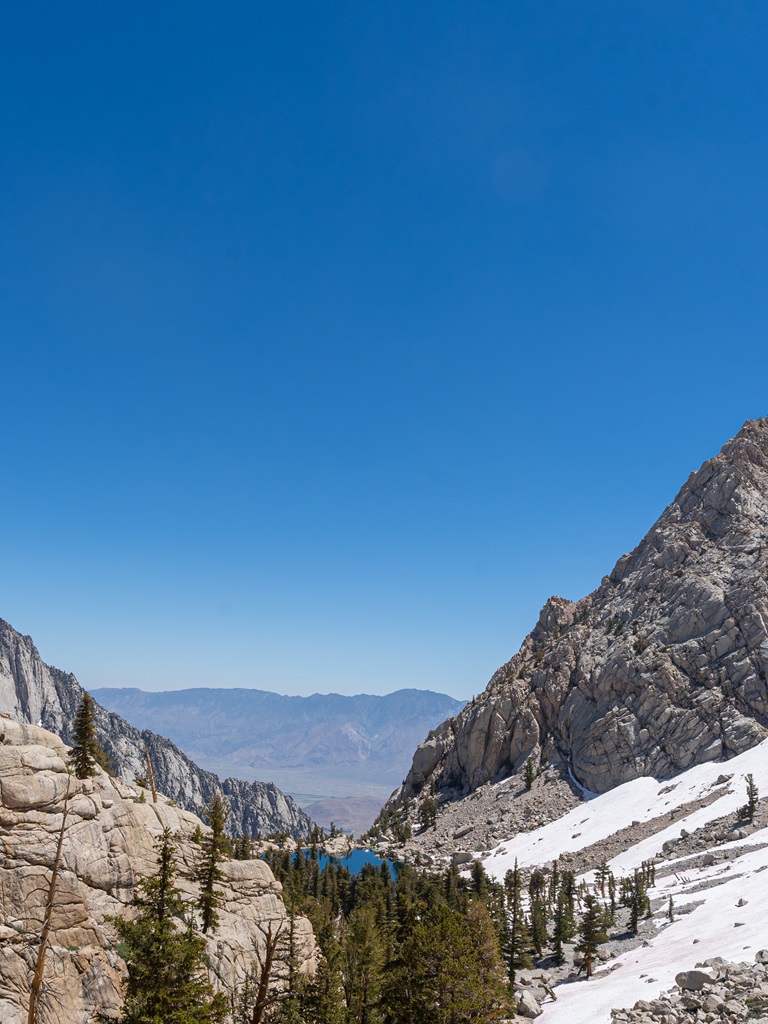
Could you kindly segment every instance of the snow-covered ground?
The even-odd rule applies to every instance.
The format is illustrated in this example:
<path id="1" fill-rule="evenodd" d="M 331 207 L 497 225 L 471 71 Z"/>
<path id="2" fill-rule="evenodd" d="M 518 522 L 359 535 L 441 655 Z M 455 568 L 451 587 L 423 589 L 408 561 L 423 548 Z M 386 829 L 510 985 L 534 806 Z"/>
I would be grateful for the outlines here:
<path id="1" fill-rule="evenodd" d="M 736 961 L 753 961 L 755 953 L 768 945 L 768 846 L 758 850 L 748 850 L 735 859 L 660 877 L 649 895 L 667 901 L 670 894 L 676 907 L 702 900 L 702 905 L 669 923 L 660 918 L 658 930 L 648 946 L 638 947 L 600 967 L 591 980 L 557 986 L 557 1002 L 546 1001 L 540 1021 L 544 1024 L 610 1024 L 610 1009 L 631 1005 L 638 999 L 651 999 L 674 984 L 675 974 L 715 955 Z M 522 834 L 502 843 L 483 861 L 488 873 L 500 880 L 517 859 L 521 867 L 550 862 L 564 851 L 575 852 L 632 824 L 670 813 L 674 808 L 722 790 L 724 796 L 675 819 L 667 828 L 640 842 L 608 863 L 617 876 L 628 874 L 659 851 L 666 840 L 679 838 L 682 828 L 691 833 L 708 822 L 732 812 L 746 804 L 746 774 L 752 774 L 761 796 L 768 795 L 768 741 L 729 761 L 699 765 L 670 780 L 638 779 L 587 801 L 562 818 L 531 833 Z M 768 828 L 750 834 L 746 839 L 723 844 L 713 850 L 753 847 L 768 840 Z M 704 880 L 721 883 L 694 893 L 690 890 Z M 733 775 L 726 785 L 715 785 L 720 775 Z"/>
<path id="2" fill-rule="evenodd" d="M 723 796 L 708 807 L 697 809 L 684 817 L 678 817 L 669 827 L 638 846 L 637 851 L 644 851 L 638 860 L 632 852 L 616 862 L 614 870 L 628 871 L 659 849 L 666 839 L 679 837 L 681 828 L 693 831 L 707 822 L 732 812 L 747 802 L 745 776 L 751 773 L 760 793 L 768 794 L 768 740 L 727 762 L 711 762 L 693 767 L 670 780 L 661 781 L 650 778 L 641 778 L 589 799 L 559 819 L 534 831 L 520 834 L 499 844 L 483 862 L 488 873 L 500 881 L 517 859 L 520 867 L 546 863 L 566 852 L 576 852 L 636 822 L 642 822 L 670 812 L 676 807 L 711 795 L 721 774 L 734 776 L 722 787 Z"/>
<path id="3" fill-rule="evenodd" d="M 650 895 L 672 895 L 678 907 L 686 902 L 704 900 L 703 904 L 690 913 L 662 926 L 648 946 L 635 948 L 599 970 L 590 981 L 558 986 L 556 1002 L 546 1002 L 540 1021 L 545 1024 L 610 1024 L 610 1009 L 632 1005 L 637 999 L 651 999 L 672 986 L 676 973 L 710 957 L 721 956 L 729 960 L 754 962 L 755 953 L 768 945 L 768 852 L 768 847 L 744 855 L 729 864 L 729 872 L 721 862 L 711 868 L 684 872 L 691 885 L 704 878 L 720 875 L 728 879 L 724 884 L 685 897 L 685 891 L 691 888 L 673 875 L 662 879 Z M 750 836 L 749 842 L 768 841 L 768 828 Z M 747 900 L 745 907 L 736 906 L 740 899 Z"/>

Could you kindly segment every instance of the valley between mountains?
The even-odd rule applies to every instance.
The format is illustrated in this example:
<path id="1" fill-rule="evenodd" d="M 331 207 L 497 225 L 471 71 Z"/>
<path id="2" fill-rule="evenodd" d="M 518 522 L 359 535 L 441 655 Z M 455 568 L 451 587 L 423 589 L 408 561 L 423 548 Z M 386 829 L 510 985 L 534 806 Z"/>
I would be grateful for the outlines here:
<path id="1" fill-rule="evenodd" d="M 63 872 L 75 917 L 60 916 L 53 942 L 60 951 L 59 1003 L 51 999 L 39 1024 L 89 1023 L 98 1012 L 115 1011 L 126 971 L 104 915 L 129 904 L 136 877 L 151 870 L 148 839 L 171 817 L 182 835 L 182 884 L 194 893 L 192 814 L 220 788 L 232 801 L 235 835 L 286 831 L 292 838 L 258 848 L 269 862 L 224 860 L 230 915 L 218 940 L 207 939 L 213 987 L 231 993 L 246 977 L 233 954 L 238 902 L 257 892 L 262 904 L 236 942 L 264 951 L 265 922 L 300 911 L 304 989 L 289 970 L 272 978 L 275 1006 L 258 1020 L 310 1024 L 478 1024 L 536 1018 L 548 1024 L 678 1024 L 768 1019 L 768 419 L 750 421 L 686 482 L 637 547 L 619 560 L 593 593 L 576 601 L 552 597 L 517 653 L 497 671 L 482 694 L 426 732 L 365 839 L 379 855 L 406 865 L 395 882 L 386 869 L 370 868 L 355 881 L 292 852 L 309 837 L 313 825 L 288 796 L 257 783 L 220 779 L 188 758 L 220 757 L 227 745 L 256 771 L 258 759 L 283 750 L 286 770 L 307 770 L 313 755 L 378 765 L 374 729 L 342 749 L 325 724 L 313 746 L 304 722 L 292 747 L 288 709 L 259 742 L 239 747 L 225 715 L 205 731 L 218 691 L 185 691 L 159 713 L 139 690 L 123 691 L 122 716 L 98 709 L 98 736 L 121 771 L 114 784 L 102 773 L 78 794 L 78 855 L 70 851 Z M 43 664 L 31 641 L 2 623 L 0 634 L 0 711 L 6 715 L 0 830 L 0 1002 L 10 1024 L 21 1024 L 29 976 L 29 945 L 52 864 L 49 841 L 61 803 L 66 743 L 82 692 L 75 678 Z M 197 699 L 179 747 L 148 729 L 151 714 L 178 717 Z M 145 747 L 166 792 L 158 809 L 142 804 L 141 774 Z M 367 988 L 352 970 L 364 945 L 371 953 Z M 319 1010 L 317 978 L 324 979 L 324 1010 Z M 95 862 L 84 853 L 90 843 L 101 843 Z"/>
<path id="2" fill-rule="evenodd" d="M 102 688 L 91 691 L 95 699 L 111 712 L 115 712 L 134 725 L 171 738 L 193 761 L 221 776 L 252 780 L 268 780 L 292 795 L 309 816 L 327 828 L 331 822 L 358 835 L 369 828 L 383 803 L 405 777 L 415 747 L 431 729 L 458 713 L 466 702 L 426 690 L 404 689 L 382 696 L 366 695 L 315 694 L 309 697 L 287 696 L 255 689 L 200 688 L 161 692 Z"/>

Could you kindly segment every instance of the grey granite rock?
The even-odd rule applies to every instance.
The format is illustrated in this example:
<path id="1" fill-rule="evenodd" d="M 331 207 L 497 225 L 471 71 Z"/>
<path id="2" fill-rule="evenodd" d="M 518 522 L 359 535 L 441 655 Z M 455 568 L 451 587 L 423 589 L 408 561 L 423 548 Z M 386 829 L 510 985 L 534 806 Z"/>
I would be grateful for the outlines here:
<path id="1" fill-rule="evenodd" d="M 679 972 L 675 978 L 675 982 L 680 989 L 687 991 L 699 992 L 707 985 L 711 985 L 715 979 L 713 975 L 702 970 L 694 970 Z"/>
<path id="2" fill-rule="evenodd" d="M 699 762 L 731 758 L 768 736 L 768 419 L 751 421 L 689 480 L 635 550 L 622 557 L 593 593 L 575 603 L 559 597 L 550 598 L 518 653 L 495 673 L 484 691 L 456 717 L 436 728 L 415 753 L 412 769 L 392 800 L 393 806 L 419 795 L 431 780 L 443 805 L 473 792 L 484 783 L 516 774 L 530 755 L 566 767 L 579 785 L 599 793 L 639 776 L 668 777 Z"/>
<path id="3" fill-rule="evenodd" d="M 130 915 L 129 906 L 137 879 L 157 873 L 155 842 L 165 826 L 175 835 L 178 886 L 189 903 L 199 895 L 193 872 L 201 849 L 193 840 L 200 821 L 161 796 L 156 803 L 140 797 L 140 791 L 99 771 L 93 779 L 79 780 L 67 774 L 67 749 L 59 738 L 43 729 L 0 717 L 0 731 L 6 736 L 0 748 L 0 1020 L 5 1024 L 26 1023 L 31 956 L 39 937 L 65 801 L 68 807 L 59 879 L 51 922 L 50 949 L 46 970 L 39 1024 L 75 1024 L 96 1020 L 99 1013 L 113 1014 L 121 1007 L 125 968 L 110 915 Z M 264 860 L 221 862 L 219 925 L 206 938 L 209 972 L 214 986 L 229 998 L 241 987 L 258 954 L 263 956 L 266 928 L 287 927 L 287 913 L 281 897 L 282 889 Z M 318 952 L 309 920 L 299 917 L 294 922 L 299 969 L 306 974 L 315 973 Z"/>
<path id="4" fill-rule="evenodd" d="M 517 994 L 516 1001 L 516 1008 L 519 1015 L 529 1019 L 533 1019 L 541 1015 L 543 1011 L 539 1001 L 535 998 L 531 992 L 524 990 Z"/>

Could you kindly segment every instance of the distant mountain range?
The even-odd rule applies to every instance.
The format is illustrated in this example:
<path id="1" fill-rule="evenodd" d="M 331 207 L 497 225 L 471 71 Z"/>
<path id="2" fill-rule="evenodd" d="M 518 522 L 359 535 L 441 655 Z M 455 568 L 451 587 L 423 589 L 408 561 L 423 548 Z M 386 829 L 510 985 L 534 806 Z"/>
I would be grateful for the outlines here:
<path id="1" fill-rule="evenodd" d="M 267 779 L 293 794 L 305 806 L 321 801 L 323 810 L 317 820 L 329 818 L 356 831 L 369 825 L 384 800 L 403 781 L 414 749 L 434 726 L 460 712 L 465 703 L 444 694 L 407 688 L 383 696 L 324 694 L 292 697 L 255 689 L 201 688 L 151 693 L 132 688 L 120 689 L 102 688 L 91 691 L 96 701 L 140 728 L 147 728 L 173 739 L 187 755 L 213 772 L 251 779 Z M 355 824 L 347 824 L 354 809 Z"/>
<path id="2" fill-rule="evenodd" d="M 234 835 L 287 831 L 301 840 L 310 834 L 313 822 L 293 801 L 271 784 L 234 778 L 221 779 L 196 765 L 171 741 L 146 729 L 141 732 L 118 715 L 96 704 L 95 723 L 98 739 L 119 775 L 127 782 L 146 774 L 145 756 L 149 756 L 158 790 L 182 807 L 196 813 L 218 792 L 224 793 L 232 809 L 227 829 Z M 22 635 L 0 618 L 0 713 L 18 722 L 41 726 L 57 734 L 67 743 L 72 743 L 72 727 L 84 692 L 74 675 L 44 663 L 30 637 Z"/>

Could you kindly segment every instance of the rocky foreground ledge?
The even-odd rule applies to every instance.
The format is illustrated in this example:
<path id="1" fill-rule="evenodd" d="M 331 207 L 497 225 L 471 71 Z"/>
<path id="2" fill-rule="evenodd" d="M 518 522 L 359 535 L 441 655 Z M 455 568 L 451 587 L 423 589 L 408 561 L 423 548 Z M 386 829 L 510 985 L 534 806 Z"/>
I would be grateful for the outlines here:
<path id="1" fill-rule="evenodd" d="M 669 992 L 652 1001 L 638 1000 L 630 1010 L 612 1010 L 613 1024 L 690 1024 L 695 1021 L 705 1024 L 735 1024 L 747 1021 L 768 1023 L 768 950 L 762 950 L 756 955 L 757 963 L 732 963 L 718 957 L 708 959 L 691 970 L 682 972 L 676 976 L 676 986 Z"/>
<path id="2" fill-rule="evenodd" d="M 108 915 L 127 915 L 136 879 L 156 874 L 155 840 L 166 826 L 177 836 L 178 885 L 190 900 L 198 893 L 191 874 L 200 849 L 193 838 L 197 829 L 206 829 L 195 815 L 177 808 L 169 798 L 159 795 L 157 804 L 140 789 L 100 772 L 93 779 L 79 780 L 67 775 L 67 746 L 53 733 L 0 716 L 0 1011 L 1 1024 L 26 1024 L 30 980 L 65 802 L 68 813 L 53 921 L 51 950 L 47 960 L 39 1024 L 87 1024 L 99 1013 L 114 1014 L 120 1007 L 125 968 Z M 222 866 L 220 926 L 206 938 L 212 981 L 217 989 L 229 994 L 242 984 L 264 942 L 265 929 L 287 919 L 280 886 L 263 860 L 223 862 Z M 313 972 L 316 949 L 310 922 L 298 917 L 294 928 L 302 969 Z"/>

